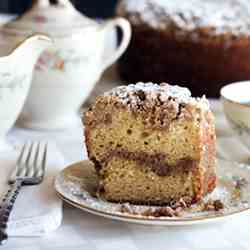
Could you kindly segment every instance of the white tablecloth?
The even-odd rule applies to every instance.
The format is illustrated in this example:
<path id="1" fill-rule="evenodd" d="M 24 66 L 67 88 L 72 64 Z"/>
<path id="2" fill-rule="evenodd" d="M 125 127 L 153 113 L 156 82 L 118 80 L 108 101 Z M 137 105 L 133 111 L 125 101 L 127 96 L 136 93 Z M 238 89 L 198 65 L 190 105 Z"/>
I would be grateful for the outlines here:
<path id="1" fill-rule="evenodd" d="M 161 227 L 134 225 L 110 220 L 95 216 L 71 207 L 65 204 L 63 224 L 58 230 L 42 238 L 11 238 L 5 246 L 0 248 L 4 250 L 110 250 L 204 250 L 250 250 L 250 213 L 238 216 L 225 220 L 224 222 L 184 227 Z M 8 137 L 8 141 L 23 141 L 39 139 L 52 140 L 56 142 L 58 147 L 64 155 L 67 164 L 79 161 L 86 158 L 83 142 L 83 132 L 81 127 L 61 132 L 43 132 L 14 128 L 10 133 Z M 217 132 L 220 142 L 219 150 L 220 156 L 224 155 L 226 148 L 232 143 L 227 141 L 232 136 L 232 132 L 225 121 L 220 103 L 212 101 L 212 107 L 216 116 L 216 122 Z M 89 104 L 97 94 L 102 92 L 115 86 L 115 77 L 113 73 L 105 76 L 92 94 L 92 98 L 86 103 Z M 241 159 L 240 153 L 248 155 L 249 151 L 241 151 L 240 148 L 236 148 L 234 157 Z M 1 18 L 5 21 L 5 16 Z"/>
<path id="2" fill-rule="evenodd" d="M 224 222 L 201 225 L 181 227 L 165 227 L 143 226 L 124 223 L 110 220 L 95 216 L 71 207 L 65 204 L 63 225 L 55 232 L 43 238 L 11 238 L 7 244 L 0 248 L 6 250 L 83 250 L 152 250 L 164 250 L 168 249 L 175 250 L 206 250 L 211 250 L 215 249 L 226 250 L 245 250 L 250 249 L 250 224 L 249 222 L 250 214 L 241 215 L 229 219 Z M 68 164 L 79 161 L 85 157 L 83 141 L 83 132 L 81 127 L 62 132 L 41 132 L 28 130 L 17 128 L 11 131 L 8 138 L 10 142 L 14 140 L 24 141 L 28 139 L 51 139 L 55 141 L 58 147 L 64 155 L 65 159 Z M 232 132 L 229 128 L 224 118 L 220 103 L 212 101 L 212 106 L 216 115 L 217 133 L 220 139 L 224 138 L 226 140 L 232 136 Z M 114 86 L 114 81 L 110 81 L 110 77 L 106 75 L 105 79 L 98 86 L 94 92 L 93 96 L 104 90 Z"/>

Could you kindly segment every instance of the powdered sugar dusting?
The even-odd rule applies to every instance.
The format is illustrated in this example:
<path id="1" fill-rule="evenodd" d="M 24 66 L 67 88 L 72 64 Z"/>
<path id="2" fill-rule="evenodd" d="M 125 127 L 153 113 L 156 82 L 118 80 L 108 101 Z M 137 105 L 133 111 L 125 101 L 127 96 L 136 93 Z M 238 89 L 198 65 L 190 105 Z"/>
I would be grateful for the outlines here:
<path id="1" fill-rule="evenodd" d="M 104 94 L 105 96 L 107 95 L 116 96 L 124 100 L 125 101 L 130 101 L 131 98 L 135 98 L 135 94 L 139 91 L 143 91 L 146 94 L 151 96 L 152 98 L 157 97 L 157 94 L 160 95 L 163 100 L 167 100 L 169 96 L 177 99 L 181 102 L 187 102 L 190 100 L 191 96 L 191 92 L 186 88 L 181 87 L 177 86 L 172 86 L 168 84 L 163 84 L 159 85 L 151 82 L 146 83 L 140 82 L 136 84 L 134 84 L 126 85 L 115 88 L 109 91 Z"/>
<path id="2" fill-rule="evenodd" d="M 235 34 L 250 34 L 250 2 L 247 0 L 192 0 L 185 1 L 181 0 L 123 0 L 118 9 L 119 12 L 139 13 L 141 19 L 153 27 L 162 28 L 166 28 L 169 23 L 174 24 L 181 29 L 184 30 L 190 31 L 201 28 L 210 28 L 210 32 L 216 34 L 221 34 L 229 32 Z M 137 22 L 136 15 L 132 21 Z"/>
<path id="3" fill-rule="evenodd" d="M 136 104 L 142 99 L 137 95 L 143 94 L 145 99 L 150 100 L 158 99 L 162 102 L 167 102 L 170 98 L 174 99 L 176 103 L 183 104 L 190 104 L 199 106 L 207 109 L 209 108 L 209 104 L 205 97 L 201 98 L 193 98 L 189 89 L 175 85 L 175 86 L 167 84 L 168 83 L 157 84 L 150 82 L 147 83 L 139 82 L 140 83 L 127 85 L 117 87 L 109 91 L 104 93 L 104 96 L 114 96 L 118 97 L 123 104 L 127 104 L 131 105 Z"/>

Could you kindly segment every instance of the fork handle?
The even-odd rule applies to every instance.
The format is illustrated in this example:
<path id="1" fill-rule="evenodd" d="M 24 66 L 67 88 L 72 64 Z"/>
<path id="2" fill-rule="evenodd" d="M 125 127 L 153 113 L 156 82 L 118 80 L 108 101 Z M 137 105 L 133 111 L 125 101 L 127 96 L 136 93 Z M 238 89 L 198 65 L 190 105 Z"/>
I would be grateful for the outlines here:
<path id="1" fill-rule="evenodd" d="M 8 238 L 7 231 L 7 226 L 11 212 L 12 212 L 13 207 L 22 185 L 22 181 L 20 180 L 16 180 L 10 187 L 8 191 L 4 197 L 1 204 L 0 205 L 0 245 L 2 245 L 6 242 Z"/>

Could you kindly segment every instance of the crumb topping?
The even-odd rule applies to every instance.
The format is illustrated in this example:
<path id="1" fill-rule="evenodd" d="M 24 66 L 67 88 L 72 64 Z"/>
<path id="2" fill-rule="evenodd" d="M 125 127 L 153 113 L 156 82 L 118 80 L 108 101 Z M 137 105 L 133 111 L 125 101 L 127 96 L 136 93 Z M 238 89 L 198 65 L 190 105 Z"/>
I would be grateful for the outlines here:
<path id="1" fill-rule="evenodd" d="M 122 111 L 126 110 L 136 117 L 141 117 L 144 125 L 146 129 L 153 129 L 157 130 L 168 129 L 170 125 L 173 121 L 181 119 L 192 120 L 199 124 L 203 113 L 210 112 L 209 102 L 204 96 L 201 98 L 196 98 L 192 97 L 190 91 L 186 88 L 170 85 L 166 83 L 156 84 L 150 82 L 146 83 L 138 82 L 140 83 L 117 87 L 97 97 L 95 104 L 85 113 L 84 120 L 85 124 L 94 127 L 99 124 L 103 123 L 108 125 L 112 124 L 112 113 L 118 110 Z"/>
<path id="2" fill-rule="evenodd" d="M 139 82 L 140 83 L 127 85 L 117 87 L 109 91 L 104 93 L 104 96 L 113 96 L 118 98 L 122 104 L 133 106 L 138 106 L 138 104 L 145 101 L 152 102 L 158 101 L 158 103 L 162 104 L 173 101 L 179 104 L 191 104 L 204 109 L 209 109 L 209 104 L 205 97 L 199 98 L 195 98 L 191 96 L 191 92 L 186 88 L 177 86 L 177 85 L 173 86 L 166 83 L 157 84 L 150 82 L 147 83 Z"/>

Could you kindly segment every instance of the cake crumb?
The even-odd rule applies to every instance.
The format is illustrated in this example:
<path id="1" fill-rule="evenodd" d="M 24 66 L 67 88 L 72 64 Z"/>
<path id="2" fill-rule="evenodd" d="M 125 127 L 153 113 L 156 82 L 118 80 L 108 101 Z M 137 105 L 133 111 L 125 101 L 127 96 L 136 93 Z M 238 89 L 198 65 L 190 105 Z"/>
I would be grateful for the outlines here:
<path id="1" fill-rule="evenodd" d="M 235 188 L 237 189 L 241 189 L 247 185 L 248 183 L 246 179 L 242 177 L 242 178 L 237 179 L 235 182 Z"/>
<path id="2" fill-rule="evenodd" d="M 119 212 L 123 213 L 127 213 L 133 215 L 139 215 L 149 217 L 156 217 L 154 218 L 161 217 L 180 217 L 184 211 L 186 209 L 190 207 L 192 203 L 191 199 L 188 198 L 190 197 L 183 197 L 178 201 L 170 202 L 168 206 L 156 207 L 150 207 L 143 209 L 129 203 L 125 203 L 121 204 Z"/>
<path id="3" fill-rule="evenodd" d="M 224 205 L 221 200 L 218 199 L 216 200 L 209 199 L 208 202 L 207 202 L 203 204 L 203 209 L 201 210 L 206 211 L 219 211 L 223 209 L 224 209 Z"/>
<path id="4" fill-rule="evenodd" d="M 153 211 L 151 215 L 155 217 L 173 217 L 177 215 L 175 210 L 168 206 L 167 207 L 163 207 L 155 210 L 156 211 Z"/>
<path id="5" fill-rule="evenodd" d="M 135 212 L 132 208 L 132 206 L 128 203 L 123 203 L 125 204 L 121 204 L 120 211 L 120 212 L 124 213 L 135 214 Z"/>

